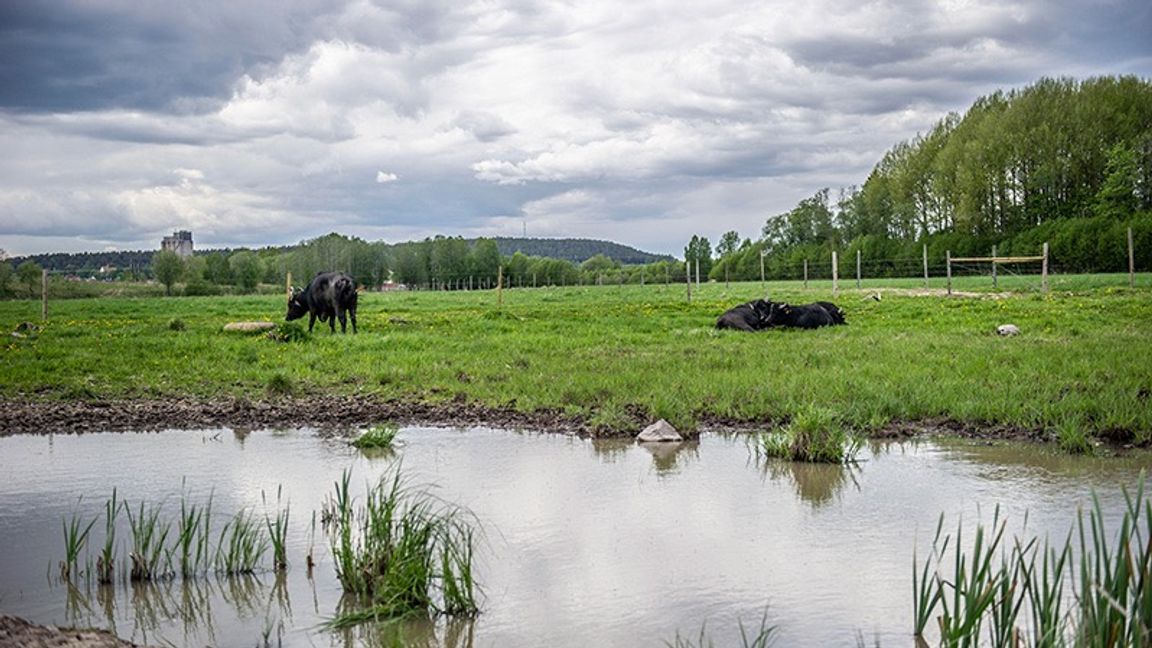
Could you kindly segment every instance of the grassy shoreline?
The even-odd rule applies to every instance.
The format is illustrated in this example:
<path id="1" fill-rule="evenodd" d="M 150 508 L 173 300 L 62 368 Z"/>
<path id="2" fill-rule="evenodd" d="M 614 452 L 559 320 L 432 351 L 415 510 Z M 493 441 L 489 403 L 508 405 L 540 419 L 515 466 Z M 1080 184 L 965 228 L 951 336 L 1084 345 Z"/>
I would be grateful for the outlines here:
<path id="1" fill-rule="evenodd" d="M 333 336 L 320 328 L 308 339 L 287 343 L 221 331 L 225 322 L 283 319 L 281 296 L 61 300 L 51 304 L 50 319 L 28 338 L 8 337 L 0 348 L 0 401 L 11 403 L 287 401 L 323 397 L 402 404 L 449 412 L 456 407 L 575 421 L 593 433 L 630 434 L 636 422 L 664 418 L 683 430 L 718 421 L 760 423 L 786 421 L 812 405 L 834 412 L 840 424 L 871 435 L 901 422 L 944 421 L 985 430 L 1001 427 L 1045 437 L 1076 433 L 1139 445 L 1152 441 L 1152 292 L 1144 275 L 1134 291 L 1115 279 L 1065 278 L 1047 295 L 1035 291 L 1036 277 L 1004 279 L 1023 292 L 990 293 L 985 278 L 964 278 L 956 283 L 966 296 L 920 295 L 917 281 L 867 282 L 865 289 L 842 289 L 836 301 L 847 313 L 849 326 L 809 331 L 770 331 L 754 334 L 713 330 L 714 319 L 728 307 L 765 294 L 759 282 L 703 285 L 687 304 L 683 285 L 544 288 L 504 291 L 502 306 L 495 291 L 362 294 L 359 335 Z M 797 282 L 772 282 L 766 287 L 773 299 L 802 302 L 830 298 L 828 281 L 806 290 Z M 0 301 L 0 331 L 11 332 L 23 320 L 39 324 L 39 302 Z M 995 335 L 996 325 L 1015 323 L 1023 333 L 1009 339 Z"/>

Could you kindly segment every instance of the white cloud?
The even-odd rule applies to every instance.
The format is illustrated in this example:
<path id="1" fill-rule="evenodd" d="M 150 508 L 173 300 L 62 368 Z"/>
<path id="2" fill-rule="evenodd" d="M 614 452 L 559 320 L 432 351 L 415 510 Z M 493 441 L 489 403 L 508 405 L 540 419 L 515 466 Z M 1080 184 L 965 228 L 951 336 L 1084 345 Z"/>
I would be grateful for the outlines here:
<path id="1" fill-rule="evenodd" d="M 378 171 L 375 179 L 376 183 L 382 184 L 391 183 L 396 181 L 400 178 L 394 173 L 387 173 L 383 171 Z"/>

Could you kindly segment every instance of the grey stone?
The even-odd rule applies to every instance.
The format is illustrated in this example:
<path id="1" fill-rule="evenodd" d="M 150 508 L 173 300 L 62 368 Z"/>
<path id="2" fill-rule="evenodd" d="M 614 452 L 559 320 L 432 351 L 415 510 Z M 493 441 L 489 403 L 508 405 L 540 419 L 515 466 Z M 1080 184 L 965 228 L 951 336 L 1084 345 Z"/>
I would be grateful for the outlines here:
<path id="1" fill-rule="evenodd" d="M 1019 328 L 1015 325 L 1011 324 L 1004 324 L 997 327 L 997 333 L 1002 336 L 1011 336 L 1018 335 L 1020 332 Z"/>
<path id="2" fill-rule="evenodd" d="M 644 429 L 636 437 L 639 442 L 676 442 L 683 441 L 683 437 L 664 419 L 660 420 Z"/>

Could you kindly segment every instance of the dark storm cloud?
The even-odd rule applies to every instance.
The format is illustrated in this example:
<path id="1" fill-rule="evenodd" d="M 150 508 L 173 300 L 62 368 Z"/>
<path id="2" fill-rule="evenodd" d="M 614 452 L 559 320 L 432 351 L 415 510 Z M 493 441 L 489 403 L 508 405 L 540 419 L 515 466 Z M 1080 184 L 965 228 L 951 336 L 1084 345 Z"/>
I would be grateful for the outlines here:
<path id="1" fill-rule="evenodd" d="M 189 113 L 209 110 L 228 97 L 239 77 L 280 61 L 286 53 L 307 47 L 314 37 L 310 27 L 329 3 L 291 3 L 209 2 L 205 3 L 88 1 L 34 2 L 7 0 L 0 4 L 0 109 L 25 112 L 60 112 L 124 109 Z"/>

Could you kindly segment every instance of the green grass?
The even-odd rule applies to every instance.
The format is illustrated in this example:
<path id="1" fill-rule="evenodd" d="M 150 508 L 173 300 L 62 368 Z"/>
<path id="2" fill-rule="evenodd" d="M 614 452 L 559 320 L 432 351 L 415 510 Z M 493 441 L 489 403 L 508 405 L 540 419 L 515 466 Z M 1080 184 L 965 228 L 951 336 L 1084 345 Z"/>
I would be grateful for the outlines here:
<path id="1" fill-rule="evenodd" d="M 853 463 L 864 442 L 860 437 L 844 427 L 835 414 L 827 410 L 812 408 L 806 408 L 797 414 L 789 424 L 779 431 L 762 432 L 754 442 L 758 456 L 804 462 L 838 464 Z"/>
<path id="2" fill-rule="evenodd" d="M 603 432 L 632 433 L 661 416 L 683 430 L 710 421 L 757 424 L 785 422 L 811 406 L 833 412 L 847 428 L 867 432 L 893 421 L 949 419 L 973 425 L 1021 427 L 1055 437 L 1055 422 L 1074 421 L 1085 435 L 1147 444 L 1152 438 L 1152 292 L 1147 274 L 1130 290 L 1125 275 L 1053 277 L 1051 294 L 1040 293 L 1037 277 L 1005 277 L 1000 286 L 1020 293 L 993 293 L 987 277 L 958 277 L 955 289 L 980 292 L 979 296 L 921 296 L 917 279 L 870 281 L 830 298 L 830 282 L 770 282 L 766 287 L 774 299 L 798 302 L 832 299 L 846 311 L 849 325 L 811 331 L 770 331 L 754 334 L 714 330 L 715 318 L 727 308 L 765 293 L 759 282 L 703 285 L 687 304 L 683 285 L 577 287 L 506 290 L 500 307 L 494 291 L 367 293 L 360 296 L 359 335 L 319 333 L 282 345 L 264 336 L 228 336 L 220 328 L 230 321 L 282 320 L 283 296 L 72 299 L 53 302 L 50 319 L 36 338 L 8 338 L 0 348 L 0 399 L 278 398 L 286 395 L 325 394 L 436 404 L 458 401 L 527 412 L 548 411 L 575 417 Z M 39 320 L 38 301 L 0 301 L 0 330 L 12 330 L 19 322 Z M 1018 324 L 1023 334 L 1009 339 L 996 336 L 996 325 Z M 186 325 L 180 332 L 166 326 L 175 317 Z M 868 297 L 884 290 L 881 302 Z M 944 280 L 931 280 L 938 292 Z"/>
<path id="3" fill-rule="evenodd" d="M 351 442 L 352 446 L 362 449 L 377 449 L 392 448 L 400 428 L 393 425 L 376 425 L 370 427 L 362 434 Z"/>

